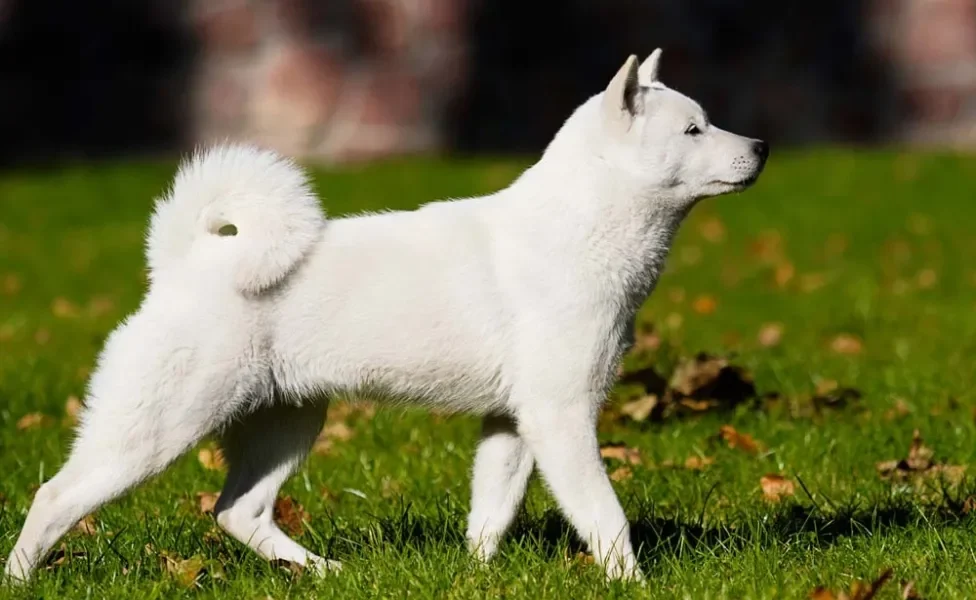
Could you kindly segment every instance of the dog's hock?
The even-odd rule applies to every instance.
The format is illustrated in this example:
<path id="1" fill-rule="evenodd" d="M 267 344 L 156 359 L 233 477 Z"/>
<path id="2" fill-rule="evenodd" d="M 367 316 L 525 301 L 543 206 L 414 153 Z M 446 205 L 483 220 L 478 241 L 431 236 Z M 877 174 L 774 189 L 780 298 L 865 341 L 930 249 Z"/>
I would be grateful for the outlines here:
<path id="1" fill-rule="evenodd" d="M 659 80 L 659 67 L 662 50 L 661 48 L 657 48 L 648 56 L 640 66 L 638 72 L 639 85 L 648 86 Z"/>

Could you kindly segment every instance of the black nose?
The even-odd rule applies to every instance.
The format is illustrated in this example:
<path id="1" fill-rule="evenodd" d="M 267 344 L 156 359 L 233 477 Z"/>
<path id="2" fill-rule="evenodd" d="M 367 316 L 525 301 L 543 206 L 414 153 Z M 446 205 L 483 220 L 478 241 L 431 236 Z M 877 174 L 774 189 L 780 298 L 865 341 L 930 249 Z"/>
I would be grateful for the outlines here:
<path id="1" fill-rule="evenodd" d="M 766 142 L 761 140 L 754 141 L 753 150 L 756 155 L 757 155 L 762 163 L 765 163 L 769 155 L 769 146 Z"/>

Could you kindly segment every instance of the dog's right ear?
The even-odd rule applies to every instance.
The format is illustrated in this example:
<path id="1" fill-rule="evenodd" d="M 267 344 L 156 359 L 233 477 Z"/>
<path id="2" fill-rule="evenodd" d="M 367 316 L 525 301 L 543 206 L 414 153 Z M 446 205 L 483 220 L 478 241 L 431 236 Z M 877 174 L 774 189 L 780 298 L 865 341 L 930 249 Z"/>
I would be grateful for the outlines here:
<path id="1" fill-rule="evenodd" d="M 630 55 L 606 88 L 602 102 L 603 113 L 607 122 L 616 126 L 622 126 L 623 130 L 628 130 L 634 116 L 643 111 L 643 99 L 638 78 L 638 61 L 636 55 Z"/>

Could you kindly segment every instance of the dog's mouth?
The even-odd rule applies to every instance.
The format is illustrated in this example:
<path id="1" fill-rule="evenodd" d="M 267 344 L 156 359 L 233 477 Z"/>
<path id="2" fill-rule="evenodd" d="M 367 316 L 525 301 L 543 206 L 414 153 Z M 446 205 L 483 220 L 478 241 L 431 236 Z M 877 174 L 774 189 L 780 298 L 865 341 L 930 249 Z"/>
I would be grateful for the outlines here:
<path id="1" fill-rule="evenodd" d="M 715 180 L 714 183 L 732 188 L 733 190 L 738 191 L 748 188 L 758 180 L 759 174 L 758 172 L 743 179 L 735 181 Z"/>

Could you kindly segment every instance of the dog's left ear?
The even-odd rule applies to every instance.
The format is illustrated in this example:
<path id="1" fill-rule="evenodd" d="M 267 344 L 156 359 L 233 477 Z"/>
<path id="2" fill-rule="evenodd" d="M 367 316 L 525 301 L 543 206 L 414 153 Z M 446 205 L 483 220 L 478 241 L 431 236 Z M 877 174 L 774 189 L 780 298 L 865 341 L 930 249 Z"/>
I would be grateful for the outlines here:
<path id="1" fill-rule="evenodd" d="M 636 55 L 630 55 L 624 64 L 611 81 L 605 91 L 602 103 L 603 111 L 608 123 L 622 125 L 624 130 L 628 129 L 631 121 L 634 116 L 643 111 L 643 99 L 638 78 L 638 65 Z"/>
<path id="2" fill-rule="evenodd" d="M 662 48 L 657 48 L 650 54 L 640 66 L 639 71 L 639 84 L 645 86 L 649 86 L 654 82 L 658 81 L 659 67 L 660 59 L 662 52 Z"/>

